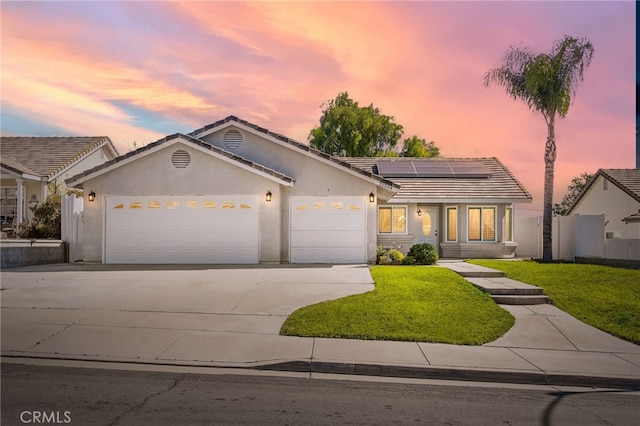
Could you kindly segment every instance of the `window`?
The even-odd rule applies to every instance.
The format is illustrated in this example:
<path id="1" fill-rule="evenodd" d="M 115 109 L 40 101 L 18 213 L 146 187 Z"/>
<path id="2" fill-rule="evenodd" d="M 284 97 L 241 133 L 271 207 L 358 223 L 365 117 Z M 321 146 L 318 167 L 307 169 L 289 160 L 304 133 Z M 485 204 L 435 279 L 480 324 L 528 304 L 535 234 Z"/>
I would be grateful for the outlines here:
<path id="1" fill-rule="evenodd" d="M 9 222 L 13 219 L 17 212 L 17 187 L 4 187 L 0 189 L 0 215 L 3 222 Z"/>
<path id="2" fill-rule="evenodd" d="M 407 209 L 406 205 L 401 207 L 379 207 L 379 224 L 378 233 L 391 233 L 406 234 L 407 230 L 406 225 L 406 213 Z"/>
<path id="3" fill-rule="evenodd" d="M 449 242 L 457 242 L 457 207 L 446 207 L 446 241 Z"/>
<path id="4" fill-rule="evenodd" d="M 504 240 L 507 241 L 513 241 L 513 207 L 506 207 L 505 214 L 505 236 Z"/>
<path id="5" fill-rule="evenodd" d="M 421 224 L 422 232 L 424 236 L 429 236 L 431 235 L 432 227 L 432 220 L 431 215 L 429 211 L 424 211 L 426 212 L 422 212 L 422 222 Z"/>
<path id="6" fill-rule="evenodd" d="M 468 241 L 495 241 L 495 225 L 496 207 L 468 207 Z"/>

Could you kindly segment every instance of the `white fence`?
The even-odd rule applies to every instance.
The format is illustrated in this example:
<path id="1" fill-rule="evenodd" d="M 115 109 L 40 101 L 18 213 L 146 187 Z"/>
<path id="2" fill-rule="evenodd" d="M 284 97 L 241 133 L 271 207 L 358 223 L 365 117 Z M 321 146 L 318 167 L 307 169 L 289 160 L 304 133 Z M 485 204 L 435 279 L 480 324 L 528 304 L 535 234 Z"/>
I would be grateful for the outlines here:
<path id="1" fill-rule="evenodd" d="M 83 199 L 75 197 L 74 195 L 65 195 L 62 197 L 61 208 L 61 240 L 68 242 L 69 258 L 69 263 L 83 259 L 82 240 L 83 242 Z"/>
<path id="2" fill-rule="evenodd" d="M 605 220 L 604 215 L 577 215 L 554 217 L 552 228 L 552 244 L 553 258 L 573 261 L 577 257 L 586 257 L 631 260 L 640 260 L 640 239 L 605 239 Z M 517 253 L 519 257 L 542 258 L 542 217 L 516 218 L 515 229 L 518 246 Z"/>

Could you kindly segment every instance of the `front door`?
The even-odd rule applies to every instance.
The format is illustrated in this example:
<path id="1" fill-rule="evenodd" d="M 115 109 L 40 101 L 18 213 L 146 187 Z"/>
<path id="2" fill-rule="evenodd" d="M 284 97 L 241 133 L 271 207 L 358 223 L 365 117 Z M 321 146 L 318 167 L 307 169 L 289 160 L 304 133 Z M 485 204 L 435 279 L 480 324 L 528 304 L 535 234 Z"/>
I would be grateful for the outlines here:
<path id="1" fill-rule="evenodd" d="M 417 239 L 419 243 L 428 243 L 434 246 L 437 252 L 439 252 L 439 210 L 438 206 L 418 206 L 421 213 L 420 218 L 421 224 Z"/>

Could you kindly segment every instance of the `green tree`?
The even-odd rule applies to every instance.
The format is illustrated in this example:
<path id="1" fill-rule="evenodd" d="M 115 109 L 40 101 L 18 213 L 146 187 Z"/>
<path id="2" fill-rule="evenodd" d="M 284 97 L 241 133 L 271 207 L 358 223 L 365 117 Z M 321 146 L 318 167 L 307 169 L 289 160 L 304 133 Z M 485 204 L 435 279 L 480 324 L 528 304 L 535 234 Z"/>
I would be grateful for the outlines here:
<path id="1" fill-rule="evenodd" d="M 563 216 L 567 215 L 569 209 L 577 199 L 579 195 L 593 177 L 593 175 L 586 172 L 577 177 L 574 177 L 568 186 L 565 195 L 560 203 L 555 203 L 553 207 L 553 212 L 554 216 Z"/>
<path id="2" fill-rule="evenodd" d="M 415 135 L 410 138 L 405 139 L 402 151 L 400 155 L 404 157 L 439 157 L 440 155 L 439 149 L 433 141 L 427 143 L 426 140 Z"/>
<path id="3" fill-rule="evenodd" d="M 379 109 L 371 105 L 361 108 L 358 103 L 349 97 L 348 92 L 342 92 L 334 99 L 323 105 L 319 126 L 312 129 L 309 136 L 309 141 L 311 146 L 327 153 L 348 156 L 390 156 L 395 148 L 403 133 L 403 126 L 396 123 L 394 117 L 381 114 Z"/>
<path id="4" fill-rule="evenodd" d="M 555 42 L 550 53 L 535 54 L 528 48 L 510 47 L 505 54 L 503 66 L 489 70 L 485 75 L 484 80 L 485 87 L 493 83 L 504 87 L 510 97 L 524 101 L 531 110 L 539 112 L 544 118 L 547 125 L 547 137 L 544 156 L 545 167 L 543 205 L 543 261 L 552 261 L 552 221 L 554 169 L 556 154 L 555 121 L 556 117 L 565 118 L 578 84 L 583 79 L 584 71 L 589 66 L 595 49 L 587 38 L 578 39 L 567 35 L 563 39 Z"/>

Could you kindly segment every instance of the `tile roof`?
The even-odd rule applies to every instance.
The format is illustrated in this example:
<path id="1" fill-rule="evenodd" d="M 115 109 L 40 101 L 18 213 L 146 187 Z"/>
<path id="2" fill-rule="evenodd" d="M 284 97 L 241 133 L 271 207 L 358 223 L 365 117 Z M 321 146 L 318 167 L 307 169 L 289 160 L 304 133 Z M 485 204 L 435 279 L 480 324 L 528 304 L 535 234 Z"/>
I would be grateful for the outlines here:
<path id="1" fill-rule="evenodd" d="M 272 176 L 285 182 L 294 183 L 294 179 L 278 171 L 271 169 L 249 160 L 219 148 L 187 135 L 177 133 L 165 137 L 128 153 L 83 172 L 66 180 L 67 185 L 72 185 L 95 173 L 106 169 L 133 157 L 144 153 L 163 144 L 178 138 L 183 138 L 200 147 L 226 157 L 235 162 L 241 163 L 254 169 Z"/>
<path id="2" fill-rule="evenodd" d="M 108 137 L 99 136 L 97 137 L 0 137 L 0 153 L 2 165 L 17 172 L 37 175 L 43 177 L 51 177 L 72 164 L 104 143 L 108 142 L 113 147 Z"/>
<path id="3" fill-rule="evenodd" d="M 213 131 L 217 128 L 230 122 L 235 122 L 239 124 L 277 140 L 288 145 L 293 148 L 304 151 L 308 153 L 331 162 L 342 167 L 379 182 L 383 186 L 394 191 L 400 188 L 394 182 L 368 170 L 363 169 L 342 158 L 331 155 L 278 133 L 273 132 L 265 128 L 256 125 L 235 116 L 229 116 L 225 118 L 189 133 L 189 136 L 198 137 L 204 133 L 209 131 Z"/>
<path id="4" fill-rule="evenodd" d="M 490 202 L 530 202 L 532 198 L 530 194 L 508 169 L 496 157 L 488 158 L 420 158 L 398 157 L 395 161 L 422 161 L 432 163 L 458 162 L 481 163 L 490 171 L 489 177 L 467 177 L 463 176 L 437 177 L 407 177 L 389 178 L 396 184 L 400 185 L 400 189 L 391 200 L 391 202 L 471 202 L 475 203 Z M 377 162 L 384 159 L 376 157 L 344 157 L 341 159 L 355 166 L 374 173 L 378 174 Z"/>
<path id="5" fill-rule="evenodd" d="M 567 214 L 571 214 L 591 188 L 595 183 L 597 178 L 601 176 L 614 184 L 631 197 L 640 203 L 640 170 L 636 169 L 599 169 L 593 177 L 583 189 L 569 209 Z"/>
<path id="6" fill-rule="evenodd" d="M 601 174 L 607 177 L 614 184 L 638 201 L 640 201 L 640 170 L 636 169 L 600 169 Z"/>

